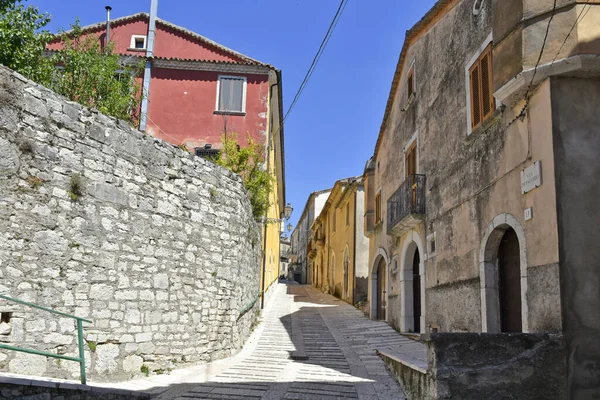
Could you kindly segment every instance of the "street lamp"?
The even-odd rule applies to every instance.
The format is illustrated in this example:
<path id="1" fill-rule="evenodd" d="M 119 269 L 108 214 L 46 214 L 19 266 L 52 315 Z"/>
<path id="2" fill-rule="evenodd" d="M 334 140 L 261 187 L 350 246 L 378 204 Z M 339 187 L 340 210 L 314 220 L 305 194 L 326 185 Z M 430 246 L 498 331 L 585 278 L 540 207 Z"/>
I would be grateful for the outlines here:
<path id="1" fill-rule="evenodd" d="M 287 203 L 284 209 L 284 215 L 286 220 L 289 220 L 293 211 L 293 208 L 290 203 Z"/>
<path id="2" fill-rule="evenodd" d="M 287 228 L 288 232 L 289 232 L 291 231 L 293 227 L 291 223 L 288 223 Z"/>
<path id="3" fill-rule="evenodd" d="M 279 216 L 283 218 L 266 218 L 266 223 L 280 223 L 286 220 L 289 220 L 293 211 L 293 207 L 288 202 L 284 209 L 283 213 Z"/>

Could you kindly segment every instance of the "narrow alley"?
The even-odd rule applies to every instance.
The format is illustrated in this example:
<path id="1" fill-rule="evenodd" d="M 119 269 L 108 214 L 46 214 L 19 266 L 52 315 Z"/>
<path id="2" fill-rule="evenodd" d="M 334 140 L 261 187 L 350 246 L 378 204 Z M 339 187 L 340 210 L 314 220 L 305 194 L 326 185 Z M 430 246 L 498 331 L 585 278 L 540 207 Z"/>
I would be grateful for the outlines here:
<path id="1" fill-rule="evenodd" d="M 158 399 L 274 399 L 405 399 L 401 387 L 389 373 L 376 352 L 389 346 L 425 358 L 424 346 L 399 334 L 385 323 L 367 319 L 362 312 L 330 295 L 324 294 L 312 287 L 292 284 L 279 284 L 265 309 L 258 340 L 247 345 L 254 348 L 244 350 L 248 355 L 228 368 L 208 377 L 207 382 L 190 387 L 174 387 L 161 395 Z"/>

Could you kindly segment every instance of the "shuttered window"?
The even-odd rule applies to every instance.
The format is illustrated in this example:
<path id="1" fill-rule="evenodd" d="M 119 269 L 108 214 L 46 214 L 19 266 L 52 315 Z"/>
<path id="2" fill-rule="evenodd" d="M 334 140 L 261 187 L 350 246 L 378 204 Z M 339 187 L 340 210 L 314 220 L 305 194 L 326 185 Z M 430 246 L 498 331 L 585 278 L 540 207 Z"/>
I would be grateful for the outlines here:
<path id="1" fill-rule="evenodd" d="M 408 88 L 407 95 L 408 93 L 408 100 L 410 100 L 411 96 L 415 93 L 414 80 L 414 67 L 412 67 L 409 73 L 407 82 Z"/>
<path id="2" fill-rule="evenodd" d="M 380 221 L 381 223 L 381 192 L 378 192 L 375 198 L 375 222 L 377 225 Z"/>
<path id="3" fill-rule="evenodd" d="M 226 112 L 237 112 L 241 113 L 245 112 L 245 99 L 246 79 L 243 77 L 219 76 L 219 85 L 217 107 L 217 111 Z"/>
<path id="4" fill-rule="evenodd" d="M 492 73 L 492 49 L 490 43 L 477 60 L 469 70 L 470 82 L 471 104 L 471 126 L 473 130 L 479 127 L 485 119 L 489 117 L 495 109 L 495 100 L 493 96 L 492 83 L 493 74 Z"/>

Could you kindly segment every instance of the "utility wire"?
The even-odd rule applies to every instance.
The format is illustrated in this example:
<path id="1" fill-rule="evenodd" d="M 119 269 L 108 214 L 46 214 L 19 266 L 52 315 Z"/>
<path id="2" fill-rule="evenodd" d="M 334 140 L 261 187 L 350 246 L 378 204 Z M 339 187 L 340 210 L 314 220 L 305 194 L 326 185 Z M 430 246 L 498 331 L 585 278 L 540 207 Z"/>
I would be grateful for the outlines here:
<path id="1" fill-rule="evenodd" d="M 538 59 L 536 63 L 532 77 L 525 94 L 525 103 L 519 114 L 506 126 L 509 127 L 519 119 L 524 117 L 529 105 L 530 94 L 537 71 L 542 58 L 549 33 L 551 23 L 556 13 L 557 0 L 553 0 L 553 6 L 552 13 L 549 20 L 547 25 L 545 34 Z"/>
<path id="2" fill-rule="evenodd" d="M 297 92 L 284 117 L 282 122 L 286 120 L 289 115 L 300 97 L 310 78 L 320 58 L 323 53 L 332 34 L 343 12 L 348 0 L 341 0 L 340 4 L 323 40 L 322 41 L 317 52 L 314 57 L 312 62 Z"/>
<path id="3" fill-rule="evenodd" d="M 575 22 L 571 28 L 553 59 L 548 68 L 545 74 L 544 78 L 546 78 L 551 71 L 552 67 L 569 38 L 573 31 L 576 27 L 587 15 L 591 8 L 590 0 L 588 0 L 583 6 Z M 589 6 L 586 12 L 586 6 Z M 585 10 L 585 16 L 583 14 Z"/>

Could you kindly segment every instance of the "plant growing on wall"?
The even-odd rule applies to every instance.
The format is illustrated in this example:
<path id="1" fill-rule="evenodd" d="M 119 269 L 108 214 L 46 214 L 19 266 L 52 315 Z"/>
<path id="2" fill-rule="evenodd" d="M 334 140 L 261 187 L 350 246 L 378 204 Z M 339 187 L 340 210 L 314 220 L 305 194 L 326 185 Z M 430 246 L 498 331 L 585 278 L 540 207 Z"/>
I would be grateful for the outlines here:
<path id="1" fill-rule="evenodd" d="M 135 79 L 141 71 L 143 61 L 134 66 L 121 64 L 119 55 L 113 52 L 113 43 L 110 42 L 102 49 L 99 40 L 95 35 L 82 36 L 82 30 L 77 20 L 70 31 L 61 35 L 64 47 L 51 57 L 52 63 L 58 67 L 52 78 L 45 82 L 41 82 L 56 92 L 83 105 L 97 109 L 103 113 L 134 124 L 137 120 L 142 96 L 141 88 Z"/>
<path id="2" fill-rule="evenodd" d="M 142 96 L 141 88 L 136 79 L 143 67 L 143 61 L 136 65 L 123 65 L 118 54 L 113 53 L 113 44 L 109 43 L 102 48 L 99 39 L 95 35 L 83 36 L 79 20 L 72 26 L 72 30 L 60 34 L 65 47 L 49 56 L 45 51 L 46 46 L 54 36 L 43 28 L 50 22 L 50 14 L 40 13 L 36 7 L 23 5 L 23 0 L 0 0 L 0 63 L 64 96 L 85 106 L 95 108 L 103 113 L 134 124 L 137 122 Z"/>
<path id="3" fill-rule="evenodd" d="M 269 204 L 269 195 L 273 186 L 273 179 L 265 167 L 265 160 L 261 146 L 257 143 L 248 135 L 248 146 L 244 147 L 240 146 L 237 138 L 237 134 L 229 132 L 226 137 L 224 134 L 221 139 L 224 148 L 214 162 L 240 175 L 249 196 L 254 217 L 258 220 L 265 215 Z"/>

